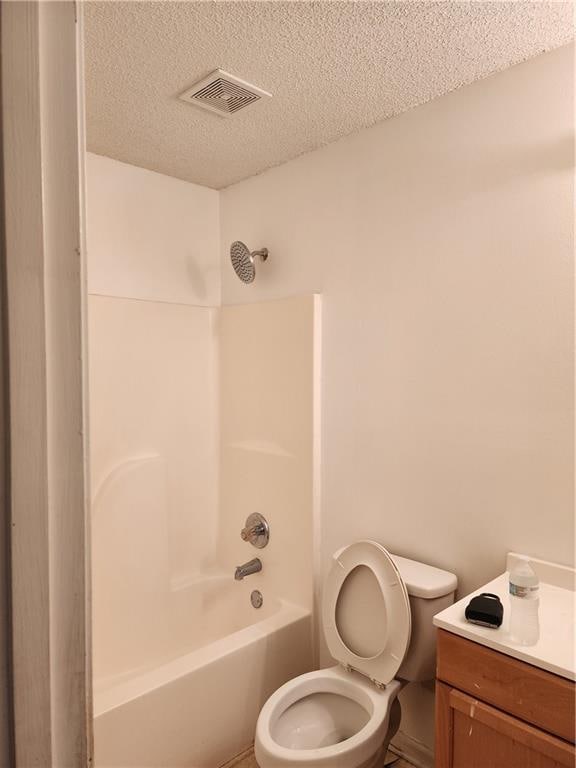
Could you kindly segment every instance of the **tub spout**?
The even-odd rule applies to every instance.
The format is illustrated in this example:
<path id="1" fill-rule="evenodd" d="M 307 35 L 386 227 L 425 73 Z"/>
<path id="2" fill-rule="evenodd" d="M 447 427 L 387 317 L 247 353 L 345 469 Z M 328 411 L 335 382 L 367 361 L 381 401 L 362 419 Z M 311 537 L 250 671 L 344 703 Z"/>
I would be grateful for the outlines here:
<path id="1" fill-rule="evenodd" d="M 262 564 L 259 558 L 255 558 L 242 565 L 238 566 L 235 570 L 235 574 L 234 576 L 235 580 L 243 580 L 246 576 L 262 571 Z"/>

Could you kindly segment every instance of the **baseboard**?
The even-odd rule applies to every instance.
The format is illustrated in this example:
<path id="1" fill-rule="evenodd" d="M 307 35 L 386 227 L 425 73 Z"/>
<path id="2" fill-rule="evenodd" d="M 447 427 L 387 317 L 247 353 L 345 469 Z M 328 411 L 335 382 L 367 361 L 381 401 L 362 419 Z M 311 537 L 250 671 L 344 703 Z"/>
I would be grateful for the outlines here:
<path id="1" fill-rule="evenodd" d="M 390 751 L 407 761 L 417 768 L 433 768 L 434 764 L 434 755 L 432 750 L 425 745 L 402 732 L 400 730 L 393 739 L 389 747 Z"/>
<path id="2" fill-rule="evenodd" d="M 247 764 L 250 758 L 254 759 L 254 750 L 253 746 L 250 746 L 241 753 L 237 755 L 230 760 L 220 766 L 220 768 L 234 768 L 241 765 L 245 760 Z M 255 761 L 251 764 L 255 765 Z"/>

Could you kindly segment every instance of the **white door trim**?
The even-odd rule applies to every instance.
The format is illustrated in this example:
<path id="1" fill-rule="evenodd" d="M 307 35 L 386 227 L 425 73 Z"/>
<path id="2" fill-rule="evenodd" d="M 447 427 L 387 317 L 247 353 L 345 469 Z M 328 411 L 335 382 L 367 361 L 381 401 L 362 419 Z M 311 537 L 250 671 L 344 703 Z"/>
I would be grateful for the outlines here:
<path id="1" fill-rule="evenodd" d="M 82 193 L 83 121 L 81 20 L 75 18 L 80 11 L 71 0 L 2 2 L 2 83 L 9 380 L 10 437 L 13 732 L 16 768 L 81 768 L 91 761 L 91 680 L 90 667 L 88 521 L 83 358 L 84 299 L 84 259 Z"/>

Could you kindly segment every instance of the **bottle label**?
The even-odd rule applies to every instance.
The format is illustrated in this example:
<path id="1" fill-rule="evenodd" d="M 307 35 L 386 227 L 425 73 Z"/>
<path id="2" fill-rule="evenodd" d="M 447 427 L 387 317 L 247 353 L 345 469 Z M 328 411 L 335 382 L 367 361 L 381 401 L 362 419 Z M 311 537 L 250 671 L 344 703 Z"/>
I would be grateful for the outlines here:
<path id="1" fill-rule="evenodd" d="M 531 597 L 535 597 L 538 592 L 538 586 L 522 586 L 514 584 L 511 581 L 509 584 L 509 590 L 510 594 L 516 597 L 522 598 Z"/>

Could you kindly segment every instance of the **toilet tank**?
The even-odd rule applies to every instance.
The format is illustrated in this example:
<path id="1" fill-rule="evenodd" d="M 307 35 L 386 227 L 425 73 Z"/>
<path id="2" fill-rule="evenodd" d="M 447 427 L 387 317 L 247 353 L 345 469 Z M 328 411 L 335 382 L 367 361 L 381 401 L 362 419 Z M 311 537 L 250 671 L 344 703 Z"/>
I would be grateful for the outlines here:
<path id="1" fill-rule="evenodd" d="M 457 579 L 454 574 L 419 562 L 394 555 L 391 556 L 400 573 L 408 592 L 411 611 L 411 636 L 408 650 L 396 677 L 408 681 L 423 681 L 433 679 L 435 675 L 436 643 L 436 633 L 433 623 L 433 616 L 454 602 L 457 585 Z"/>

